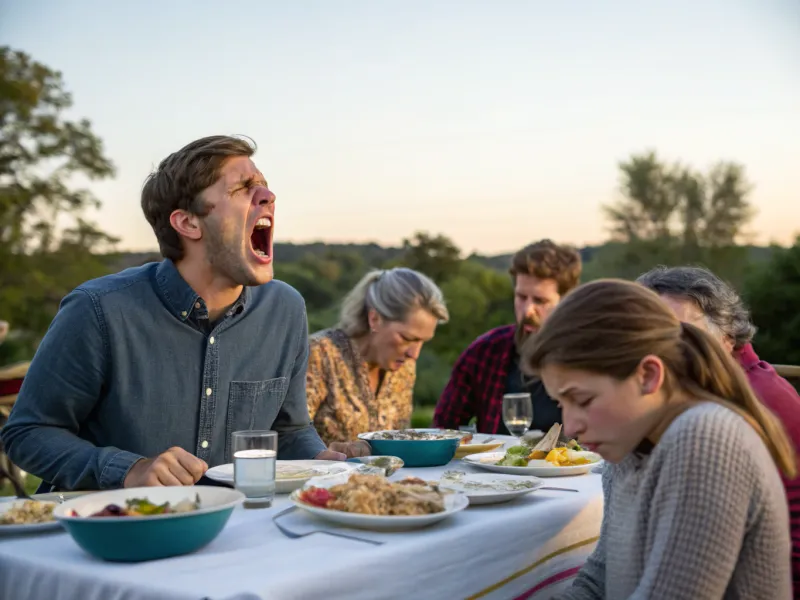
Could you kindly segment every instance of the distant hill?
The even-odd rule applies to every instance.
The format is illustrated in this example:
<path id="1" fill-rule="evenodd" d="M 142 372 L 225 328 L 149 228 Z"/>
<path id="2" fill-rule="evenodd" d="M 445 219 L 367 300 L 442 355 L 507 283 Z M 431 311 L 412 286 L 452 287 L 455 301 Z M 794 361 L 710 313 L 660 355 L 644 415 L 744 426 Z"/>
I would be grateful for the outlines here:
<path id="1" fill-rule="evenodd" d="M 276 260 L 287 263 L 295 262 L 308 255 L 321 256 L 331 253 L 354 253 L 360 255 L 368 266 L 376 267 L 401 257 L 403 250 L 399 247 L 383 247 L 375 243 L 365 244 L 328 244 L 321 241 L 307 244 L 275 243 L 275 250 Z M 162 260 L 157 250 L 152 252 L 125 252 L 112 254 L 108 257 L 110 262 L 118 270 L 138 266 L 150 262 Z"/>
<path id="2" fill-rule="evenodd" d="M 321 256 L 331 253 L 352 253 L 360 255 L 368 266 L 377 267 L 400 257 L 403 251 L 401 247 L 384 247 L 374 243 L 364 244 L 328 244 L 321 241 L 307 244 L 281 243 L 275 244 L 276 260 L 283 262 L 295 262 L 308 255 Z M 117 253 L 109 256 L 110 263 L 114 266 L 114 270 L 119 270 L 161 260 L 160 253 L 155 252 L 139 252 Z M 513 254 L 508 253 L 497 255 L 488 255 L 472 254 L 467 258 L 490 268 L 505 272 L 509 267 Z M 772 247 L 748 246 L 750 261 L 761 262 L 768 260 L 772 253 Z M 583 262 L 589 263 L 597 252 L 605 246 L 587 246 L 579 249 Z"/>
<path id="3" fill-rule="evenodd" d="M 512 253 L 497 255 L 487 256 L 476 254 L 469 255 L 468 259 L 475 261 L 487 267 L 505 272 L 509 269 L 513 255 Z M 587 246 L 579 249 L 583 263 L 587 263 L 591 261 L 594 255 L 603 246 Z"/>

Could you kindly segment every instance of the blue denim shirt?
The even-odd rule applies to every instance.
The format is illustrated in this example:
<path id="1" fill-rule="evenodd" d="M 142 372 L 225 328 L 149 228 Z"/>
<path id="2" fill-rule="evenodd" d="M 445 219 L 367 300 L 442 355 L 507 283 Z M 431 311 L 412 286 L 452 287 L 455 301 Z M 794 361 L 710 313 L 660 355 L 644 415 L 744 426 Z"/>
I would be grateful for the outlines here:
<path id="1" fill-rule="evenodd" d="M 27 372 L 17 401 L 2 435 L 8 456 L 21 468 L 62 490 L 121 488 L 131 466 L 141 457 L 153 457 L 176 445 L 205 460 L 210 467 L 231 462 L 231 432 L 242 429 L 272 429 L 279 432 L 278 456 L 282 459 L 311 459 L 326 447 L 311 425 L 306 404 L 305 381 L 308 352 L 307 322 L 304 301 L 297 291 L 280 281 L 245 289 L 237 302 L 218 322 L 210 324 L 205 303 L 183 279 L 173 263 L 166 259 L 85 283 L 65 297 Z"/>

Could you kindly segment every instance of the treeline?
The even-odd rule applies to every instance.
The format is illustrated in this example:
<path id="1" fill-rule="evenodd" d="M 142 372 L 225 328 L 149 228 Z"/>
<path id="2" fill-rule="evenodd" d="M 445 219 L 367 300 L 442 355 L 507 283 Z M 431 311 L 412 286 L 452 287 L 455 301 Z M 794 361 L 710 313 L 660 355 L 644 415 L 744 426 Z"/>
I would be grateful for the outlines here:
<path id="1" fill-rule="evenodd" d="M 115 168 L 87 119 L 70 120 L 72 100 L 61 75 L 22 52 L 0 46 L 0 204 L 0 319 L 11 322 L 11 333 L 0 349 L 0 365 L 31 358 L 64 296 L 80 282 L 159 258 L 154 254 L 114 253 L 117 241 L 86 218 L 89 210 L 101 205 L 89 190 L 74 187 L 75 181 L 100 180 L 114 176 Z M 633 278 L 656 265 L 697 264 L 707 266 L 738 288 L 749 302 L 759 331 L 755 341 L 762 358 L 777 363 L 800 364 L 800 241 L 789 249 L 747 247 L 748 227 L 755 210 L 750 201 L 751 187 L 740 164 L 722 161 L 703 173 L 682 163 L 662 161 L 654 152 L 643 152 L 618 164 L 620 179 L 619 200 L 599 208 L 611 237 L 608 244 L 583 248 L 584 282 L 601 277 Z M 428 407 L 435 403 L 457 357 L 474 338 L 492 327 L 513 321 L 511 282 L 507 274 L 510 256 L 465 256 L 446 236 L 418 233 L 398 247 L 385 248 L 375 244 L 278 244 L 276 250 L 276 276 L 297 288 L 305 296 L 312 332 L 335 324 L 340 300 L 369 268 L 405 265 L 428 274 L 442 287 L 451 313 L 451 323 L 442 326 L 419 358 L 416 403 Z M 530 241 L 543 236 L 539 231 Z"/>
<path id="2" fill-rule="evenodd" d="M 513 289 L 507 272 L 510 262 L 510 254 L 498 257 L 462 256 L 459 250 L 447 237 L 418 233 L 400 248 L 389 248 L 383 257 L 371 247 L 369 255 L 359 254 L 359 246 L 321 248 L 316 244 L 291 263 L 282 258 L 282 249 L 276 249 L 276 276 L 297 288 L 306 297 L 311 331 L 336 324 L 340 300 L 368 269 L 402 265 L 417 269 L 434 278 L 443 290 L 451 315 L 450 323 L 440 326 L 433 341 L 424 348 L 419 361 L 415 400 L 417 406 L 431 406 L 435 404 L 449 376 L 453 363 L 472 340 L 492 327 L 513 322 Z M 763 359 L 782 364 L 800 364 L 800 317 L 793 308 L 800 305 L 800 244 L 787 249 L 778 247 L 733 247 L 715 253 L 712 261 L 691 261 L 711 268 L 733 282 L 752 306 L 754 318 L 759 328 L 756 343 Z M 673 256 L 675 249 L 667 245 L 658 250 L 652 243 L 614 243 L 582 250 L 584 261 L 584 281 L 605 277 L 633 278 L 657 264 L 677 265 L 684 263 Z M 637 256 L 635 267 L 622 261 L 623 257 Z M 643 255 L 651 258 L 645 263 L 640 260 Z M 734 264 L 724 263 L 726 258 L 734 260 Z"/>

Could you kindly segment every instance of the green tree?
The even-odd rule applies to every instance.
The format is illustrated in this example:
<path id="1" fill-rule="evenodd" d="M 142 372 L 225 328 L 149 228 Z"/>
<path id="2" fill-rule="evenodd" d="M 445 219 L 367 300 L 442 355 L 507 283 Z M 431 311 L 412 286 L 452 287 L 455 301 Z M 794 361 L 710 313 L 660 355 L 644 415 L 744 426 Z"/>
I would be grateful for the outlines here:
<path id="1" fill-rule="evenodd" d="M 403 240 L 403 255 L 396 263 L 418 271 L 428 276 L 440 284 L 456 273 L 461 262 L 460 249 L 446 236 L 439 234 L 434 237 L 425 232 L 417 232 L 412 238 Z"/>
<path id="2" fill-rule="evenodd" d="M 0 50 L 0 211 L 0 305 L 5 319 L 10 321 L 15 331 L 27 334 L 30 340 L 43 333 L 52 318 L 62 297 L 81 281 L 107 273 L 108 267 L 95 253 L 109 250 L 116 240 L 103 232 L 86 219 L 86 212 L 100 203 L 88 190 L 73 186 L 75 176 L 101 180 L 114 174 L 113 164 L 104 154 L 101 141 L 92 131 L 88 120 L 71 121 L 64 115 L 72 107 L 72 96 L 65 89 L 61 74 L 34 60 L 25 53 L 2 46 Z"/>
<path id="3" fill-rule="evenodd" d="M 744 295 L 751 310 L 753 321 L 758 327 L 755 342 L 760 356 L 771 363 L 800 365 L 800 273 L 800 236 L 789 249 L 774 247 L 771 258 L 753 271 L 748 279 L 744 288 Z"/>
<path id="4" fill-rule="evenodd" d="M 647 152 L 620 163 L 622 199 L 602 207 L 614 244 L 599 252 L 591 272 L 609 272 L 621 277 L 633 277 L 657 264 L 702 264 L 733 281 L 742 280 L 747 251 L 737 245 L 745 236 L 745 227 L 755 214 L 749 199 L 750 188 L 743 167 L 734 163 L 719 162 L 705 174 L 679 164 L 668 164 L 661 161 L 654 152 Z"/>

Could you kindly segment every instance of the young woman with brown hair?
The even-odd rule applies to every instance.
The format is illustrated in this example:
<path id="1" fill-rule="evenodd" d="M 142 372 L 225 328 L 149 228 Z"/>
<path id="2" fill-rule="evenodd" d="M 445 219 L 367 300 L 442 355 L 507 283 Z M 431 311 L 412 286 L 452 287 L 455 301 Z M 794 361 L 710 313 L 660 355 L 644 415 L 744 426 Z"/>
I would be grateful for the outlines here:
<path id="1" fill-rule="evenodd" d="M 565 433 L 601 455 L 608 462 L 603 475 L 605 507 L 600 539 L 596 548 L 563 599 L 759 598 L 781 600 L 791 598 L 788 510 L 778 469 L 791 478 L 796 475 L 795 454 L 780 424 L 756 398 L 739 366 L 713 337 L 691 324 L 682 324 L 655 293 L 637 284 L 615 280 L 601 280 L 581 286 L 565 297 L 540 330 L 523 346 L 522 366 L 542 378 L 550 395 L 562 405 Z"/>

